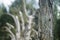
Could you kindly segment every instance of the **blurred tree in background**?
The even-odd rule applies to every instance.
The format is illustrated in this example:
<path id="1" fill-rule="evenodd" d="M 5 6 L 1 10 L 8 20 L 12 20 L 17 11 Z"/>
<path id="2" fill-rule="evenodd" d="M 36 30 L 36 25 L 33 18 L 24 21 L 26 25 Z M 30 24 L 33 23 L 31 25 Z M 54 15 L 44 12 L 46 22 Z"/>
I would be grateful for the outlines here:
<path id="1" fill-rule="evenodd" d="M 28 0 L 30 1 L 26 0 L 16 0 L 11 4 L 13 5 L 9 6 L 9 12 L 5 9 L 7 8 L 3 5 L 4 4 L 0 5 L 0 40 L 60 40 L 60 30 L 59 32 L 60 28 L 59 30 L 60 26 L 60 11 L 58 10 L 59 8 L 57 7 L 60 7 L 60 2 L 59 4 L 60 0 L 53 0 L 55 1 L 51 0 L 39 0 L 38 2 L 39 8 L 35 7 L 37 6 L 36 1 L 37 0 Z"/>

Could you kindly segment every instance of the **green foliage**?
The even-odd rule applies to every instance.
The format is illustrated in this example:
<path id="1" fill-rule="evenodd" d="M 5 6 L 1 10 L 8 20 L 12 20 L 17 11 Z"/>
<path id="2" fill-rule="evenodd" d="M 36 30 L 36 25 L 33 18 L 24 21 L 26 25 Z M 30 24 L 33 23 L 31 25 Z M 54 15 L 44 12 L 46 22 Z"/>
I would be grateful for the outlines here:
<path id="1" fill-rule="evenodd" d="M 3 13 L 6 13 L 6 11 L 5 7 L 0 7 L 0 18 L 2 14 L 3 16 Z"/>
<path id="2" fill-rule="evenodd" d="M 60 28 L 59 30 L 60 26 L 60 18 L 59 20 L 57 15 L 58 13 L 57 5 L 59 5 L 59 4 L 58 0 L 57 1 L 55 0 L 54 3 L 53 8 L 54 8 L 53 12 L 54 10 L 54 16 L 53 14 L 54 20 L 54 25 L 53 30 L 54 28 L 53 32 L 54 30 L 53 34 L 54 32 L 54 40 L 60 40 L 60 34 L 59 36 L 60 30 L 59 32 Z"/>
<path id="3" fill-rule="evenodd" d="M 54 30 L 54 34 L 55 40 L 57 39 L 60 40 L 60 19 L 58 19 L 57 21 L 56 19 L 56 24 Z"/>
<path id="4" fill-rule="evenodd" d="M 0 19 L 1 26 L 0 24 L 1 27 L 5 25 L 6 25 L 7 22 L 13 25 L 14 25 L 14 21 L 12 17 L 6 14 L 3 14 Z"/>
<path id="5" fill-rule="evenodd" d="M 1 15 L 0 20 L 0 36 L 1 38 L 0 39 L 2 40 L 5 39 L 3 40 L 8 40 L 12 39 L 8 36 L 9 32 L 8 33 L 4 27 L 7 27 L 6 23 L 8 22 L 9 23 L 13 25 L 15 25 L 14 22 L 13 18 L 10 16 L 6 14 L 2 14 L 4 15 Z M 12 29 L 13 33 L 15 32 L 14 29 Z M 5 38 L 2 37 L 7 37 Z"/>

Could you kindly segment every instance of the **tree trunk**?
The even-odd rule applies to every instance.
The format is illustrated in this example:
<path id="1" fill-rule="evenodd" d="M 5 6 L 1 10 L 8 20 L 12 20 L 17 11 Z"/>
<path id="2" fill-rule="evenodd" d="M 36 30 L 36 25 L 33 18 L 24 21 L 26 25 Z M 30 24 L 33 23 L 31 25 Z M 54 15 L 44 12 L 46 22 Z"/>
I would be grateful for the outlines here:
<path id="1" fill-rule="evenodd" d="M 53 32 L 52 34 L 53 28 L 53 14 L 52 10 L 53 12 L 52 7 L 52 1 L 50 0 L 39 0 L 40 11 L 39 18 L 40 24 L 39 22 L 40 26 L 39 26 L 41 30 L 40 32 L 40 36 L 41 40 L 53 40 Z"/>

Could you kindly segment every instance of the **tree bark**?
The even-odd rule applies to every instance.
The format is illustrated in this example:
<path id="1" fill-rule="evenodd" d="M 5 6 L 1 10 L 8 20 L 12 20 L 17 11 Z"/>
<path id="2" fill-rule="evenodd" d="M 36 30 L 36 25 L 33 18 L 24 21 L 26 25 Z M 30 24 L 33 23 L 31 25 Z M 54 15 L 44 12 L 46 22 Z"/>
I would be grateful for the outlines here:
<path id="1" fill-rule="evenodd" d="M 39 22 L 40 26 L 39 26 L 41 30 L 40 32 L 40 36 L 41 40 L 53 40 L 53 32 L 52 34 L 53 28 L 53 12 L 52 5 L 52 1 L 50 0 L 39 0 L 40 11 L 39 18 L 40 24 Z"/>

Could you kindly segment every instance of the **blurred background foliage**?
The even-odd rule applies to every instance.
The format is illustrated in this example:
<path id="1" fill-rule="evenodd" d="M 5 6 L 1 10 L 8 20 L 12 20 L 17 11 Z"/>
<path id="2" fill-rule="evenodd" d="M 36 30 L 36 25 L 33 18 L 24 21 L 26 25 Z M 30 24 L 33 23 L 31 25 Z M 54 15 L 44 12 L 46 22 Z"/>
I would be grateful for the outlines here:
<path id="1" fill-rule="evenodd" d="M 3 4 L 1 5 L 0 6 L 0 40 L 10 40 L 12 39 L 8 36 L 8 32 L 6 31 L 5 30 L 3 27 L 7 26 L 6 23 L 7 22 L 15 26 L 13 18 L 11 16 L 7 15 L 8 11 L 7 13 L 6 9 Z M 54 10 L 53 8 L 54 14 L 54 31 L 53 29 L 54 33 L 54 40 L 60 40 L 60 0 L 54 0 L 53 5 Z M 13 2 L 11 6 L 9 8 L 9 12 L 14 15 L 19 15 L 18 12 L 19 14 L 19 10 L 23 12 L 22 7 L 22 5 L 21 0 L 15 0 L 15 2 Z M 36 23 L 35 27 L 37 24 L 39 24 L 37 22 L 38 18 L 38 9 L 33 6 L 35 4 L 35 0 L 32 1 L 28 3 L 27 1 L 29 0 L 26 0 L 26 7 L 28 12 L 28 14 L 33 12 L 31 11 L 36 11 L 35 19 L 34 20 Z M 33 28 L 36 30 L 38 30 L 36 27 Z M 25 14 L 24 18 L 26 16 Z M 59 8 L 58 9 L 58 7 L 59 7 Z M 23 15 L 24 15 L 24 14 L 23 13 Z M 25 19 L 25 21 L 26 21 L 26 20 Z M 20 22 L 21 22 L 21 21 L 20 20 Z M 11 30 L 12 30 L 12 29 L 11 28 Z M 15 32 L 15 31 L 14 30 L 14 32 Z M 5 37 L 7 38 L 4 38 Z M 34 39 L 34 38 L 33 37 L 33 39 Z"/>

